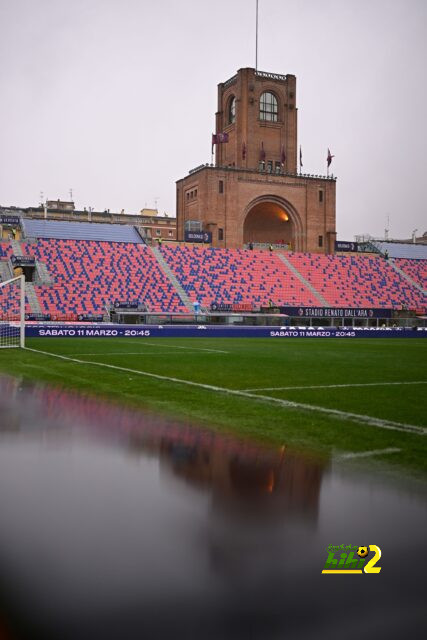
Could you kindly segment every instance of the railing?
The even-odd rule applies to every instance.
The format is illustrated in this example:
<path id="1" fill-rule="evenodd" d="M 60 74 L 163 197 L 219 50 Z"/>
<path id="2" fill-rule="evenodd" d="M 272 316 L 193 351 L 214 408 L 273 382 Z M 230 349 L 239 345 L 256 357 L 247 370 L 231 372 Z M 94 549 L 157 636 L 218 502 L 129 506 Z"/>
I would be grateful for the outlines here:
<path id="1" fill-rule="evenodd" d="M 265 78 L 273 80 L 277 80 L 281 81 L 286 82 L 288 76 L 284 75 L 267 72 L 263 72 L 256 69 L 255 74 L 256 76 Z"/>
<path id="2" fill-rule="evenodd" d="M 239 74 L 235 74 L 234 76 L 229 79 L 225 82 L 223 83 L 224 89 L 233 84 L 236 82 L 238 75 Z"/>
<path id="3" fill-rule="evenodd" d="M 245 249 L 250 249 L 252 244 L 252 249 L 270 249 L 270 246 L 272 249 L 285 250 L 291 250 L 291 243 L 278 243 L 258 242 L 254 242 L 250 243 L 243 244 Z"/>
<path id="4" fill-rule="evenodd" d="M 194 168 L 190 170 L 189 169 L 189 174 L 192 174 L 202 169 L 207 166 L 210 166 L 207 164 L 201 164 Z M 209 165 L 212 166 L 214 165 Z"/>
<path id="5" fill-rule="evenodd" d="M 328 176 L 317 174 L 294 173 L 281 171 L 280 173 L 274 170 L 270 172 L 266 169 L 251 169 L 243 167 L 229 166 L 226 165 L 217 167 L 213 164 L 205 163 L 189 171 L 189 176 L 199 171 L 207 168 L 210 169 L 220 169 L 223 171 L 232 171 L 246 173 L 255 173 L 272 176 L 272 177 L 277 176 L 299 178 L 310 178 L 334 181 L 338 178 L 332 174 Z"/>

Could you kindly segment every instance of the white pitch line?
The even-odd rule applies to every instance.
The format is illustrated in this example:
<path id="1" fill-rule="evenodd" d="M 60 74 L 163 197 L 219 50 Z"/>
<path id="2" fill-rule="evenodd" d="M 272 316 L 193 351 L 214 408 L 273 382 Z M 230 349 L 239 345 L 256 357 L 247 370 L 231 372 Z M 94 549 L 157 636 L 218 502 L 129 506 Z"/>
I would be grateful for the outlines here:
<path id="1" fill-rule="evenodd" d="M 176 352 L 163 352 L 154 354 L 151 352 L 141 352 L 112 352 L 92 353 L 75 353 L 70 356 L 95 356 L 100 357 L 107 355 L 109 356 L 114 355 L 148 355 L 157 357 L 161 356 L 170 355 L 176 354 Z M 189 352 L 193 355 L 199 353 L 197 350 L 193 352 Z"/>
<path id="2" fill-rule="evenodd" d="M 384 448 L 386 449 L 375 450 L 360 452 L 354 452 L 344 453 L 334 457 L 334 461 L 341 461 L 349 459 L 362 458 L 374 456 L 379 455 L 391 454 L 401 452 L 401 448 Z"/>
<path id="3" fill-rule="evenodd" d="M 154 342 L 150 339 L 148 343 L 144 341 L 144 346 L 158 346 L 164 348 L 184 349 L 185 350 L 200 351 L 218 353 L 222 353 L 226 354 L 231 353 L 228 351 L 205 348 L 195 347 L 177 346 L 179 345 L 162 344 Z M 140 344 L 142 343 L 134 340 L 127 340 L 127 343 Z"/>
<path id="4" fill-rule="evenodd" d="M 295 390 L 327 389 L 340 388 L 363 387 L 382 386 L 405 385 L 418 385 L 427 384 L 427 381 L 406 381 L 402 382 L 387 382 L 365 383 L 355 383 L 343 384 L 323 385 L 301 386 L 272 387 L 266 388 L 254 388 L 241 390 L 246 392 L 265 391 Z"/>
<path id="5" fill-rule="evenodd" d="M 82 360 L 26 347 L 26 350 L 37 353 L 80 364 L 98 366 L 126 372 L 151 378 L 185 385 L 234 396 L 242 397 L 271 404 L 276 404 L 283 407 L 294 409 L 302 409 L 308 411 L 320 413 L 346 420 L 362 424 L 419 435 L 427 435 L 427 428 L 419 426 L 391 421 L 360 414 L 333 409 L 291 401 L 281 399 L 269 396 L 254 394 L 247 392 L 225 388 L 217 386 L 162 375 L 99 362 Z"/>

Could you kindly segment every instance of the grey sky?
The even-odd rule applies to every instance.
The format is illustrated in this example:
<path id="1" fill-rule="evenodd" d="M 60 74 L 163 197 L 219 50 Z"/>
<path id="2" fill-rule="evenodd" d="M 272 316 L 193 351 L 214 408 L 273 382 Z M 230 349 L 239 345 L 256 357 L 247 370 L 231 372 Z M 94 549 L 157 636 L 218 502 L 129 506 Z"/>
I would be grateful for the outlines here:
<path id="1" fill-rule="evenodd" d="M 210 137 L 214 127 L 218 83 L 231 77 L 240 67 L 255 66 L 255 0 L 12 0 L 0 0 L 0 205 L 37 205 L 41 189 L 48 198 L 68 198 L 72 186 L 77 205 L 135 213 L 158 198 L 159 211 L 175 215 L 175 181 L 199 164 L 210 161 Z M 412 230 L 427 231 L 427 220 L 424 191 L 426 170 L 427 128 L 426 123 L 427 1 L 421 0 L 305 0 L 298 3 L 284 0 L 260 0 L 259 69 L 297 76 L 297 105 L 299 109 L 299 142 L 302 146 L 304 171 L 325 174 L 327 146 L 335 156 L 331 169 L 337 177 L 337 226 L 339 239 L 351 239 L 357 233 L 383 234 L 387 214 L 392 237 L 410 237 Z"/>

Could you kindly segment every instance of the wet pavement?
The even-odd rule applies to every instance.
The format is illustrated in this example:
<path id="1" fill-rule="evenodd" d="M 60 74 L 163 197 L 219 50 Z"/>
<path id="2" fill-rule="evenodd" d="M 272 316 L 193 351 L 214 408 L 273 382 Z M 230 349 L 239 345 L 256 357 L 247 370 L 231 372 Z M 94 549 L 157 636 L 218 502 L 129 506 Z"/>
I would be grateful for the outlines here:
<path id="1" fill-rule="evenodd" d="M 10 378 L 0 378 L 0 638 L 120 639 L 193 638 L 211 639 L 352 638 L 424 638 L 426 565 L 427 487 L 407 480 L 391 481 L 342 463 L 293 452 L 285 445 L 274 449 L 147 413 L 126 409 L 95 399 Z M 382 552 L 380 574 L 322 575 L 330 545 L 378 545 Z"/>

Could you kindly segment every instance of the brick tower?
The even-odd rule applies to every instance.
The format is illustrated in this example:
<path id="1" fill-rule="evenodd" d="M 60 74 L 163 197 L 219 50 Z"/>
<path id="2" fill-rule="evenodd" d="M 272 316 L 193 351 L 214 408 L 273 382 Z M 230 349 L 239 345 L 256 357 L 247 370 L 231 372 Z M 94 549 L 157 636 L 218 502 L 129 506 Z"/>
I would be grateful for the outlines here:
<path id="1" fill-rule="evenodd" d="M 283 245 L 294 250 L 333 253 L 336 232 L 335 215 L 335 178 L 299 174 L 297 168 L 297 131 L 296 78 L 292 75 L 285 76 L 246 68 L 238 71 L 236 75 L 218 86 L 218 110 L 216 114 L 216 132 L 217 138 L 215 164 L 202 165 L 191 171 L 187 177 L 177 181 L 177 238 L 183 241 L 191 231 L 210 232 L 213 246 L 228 247 L 240 247 L 250 242 L 257 244 L 273 243 Z"/>

